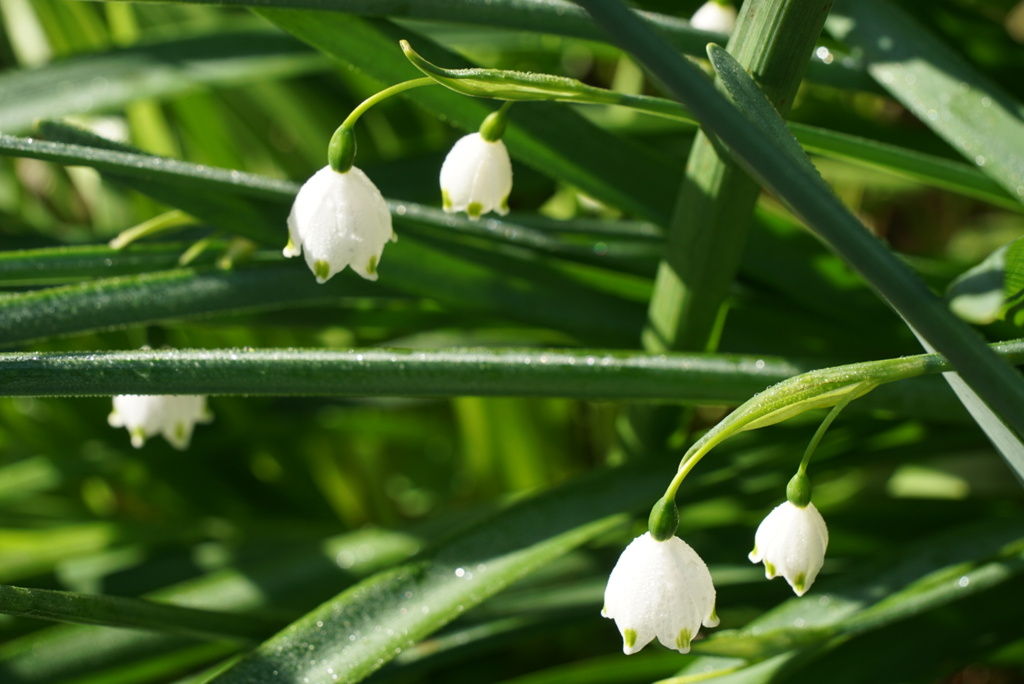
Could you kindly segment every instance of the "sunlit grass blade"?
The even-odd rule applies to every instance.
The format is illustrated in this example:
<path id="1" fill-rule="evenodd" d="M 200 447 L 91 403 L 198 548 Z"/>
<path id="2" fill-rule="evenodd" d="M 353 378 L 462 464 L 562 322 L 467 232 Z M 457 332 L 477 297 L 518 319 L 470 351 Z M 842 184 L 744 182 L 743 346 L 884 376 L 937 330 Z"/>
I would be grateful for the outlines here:
<path id="1" fill-rule="evenodd" d="M 161 589 L 146 596 L 152 601 L 217 611 L 248 612 L 266 619 L 295 615 L 316 605 L 319 601 L 364 576 L 406 559 L 422 545 L 416 537 L 398 532 L 368 529 L 292 547 L 285 553 L 255 561 L 246 561 Z M 60 625 L 22 636 L 0 646 L 0 677 L 6 683 L 59 682 L 88 677 L 115 677 L 134 666 L 141 671 L 163 661 L 180 664 L 182 672 L 238 652 L 245 644 L 232 641 L 196 646 L 197 641 L 173 633 L 83 625 Z M 336 559 L 348 559 L 342 568 Z"/>
<path id="2" fill-rule="evenodd" d="M 117 183 L 139 191 L 213 225 L 266 244 L 274 244 L 283 238 L 287 204 L 297 191 L 297 186 L 288 182 L 226 169 L 222 169 L 144 154 L 128 145 L 106 140 L 87 131 L 55 122 L 43 122 L 38 126 L 43 136 L 57 142 L 47 142 L 0 136 L 0 152 L 69 164 L 77 163 L 92 166 Z"/>
<path id="3" fill-rule="evenodd" d="M 287 305 L 336 302 L 341 298 L 370 295 L 370 288 L 357 281 L 347 283 L 347 287 L 320 288 L 307 271 L 288 264 L 233 269 L 229 271 L 214 269 L 178 269 L 135 276 L 105 279 L 11 295 L 0 300 L 0 345 L 8 346 L 32 340 L 79 332 L 109 329 L 221 312 L 255 311 L 272 309 Z"/>
<path id="4" fill-rule="evenodd" d="M 505 29 L 530 31 L 601 42 L 606 38 L 576 5 L 566 0 L 525 3 L 514 0 L 437 0 L 427 3 L 410 3 L 405 0 L 332 0 L 329 4 L 318 0 L 262 0 L 258 6 L 283 9 L 333 11 L 366 16 L 465 24 L 486 28 L 499 27 Z M 725 39 L 722 34 L 695 29 L 686 21 L 670 14 L 638 10 L 638 15 L 655 28 L 674 46 L 687 55 L 703 56 L 707 41 Z M 877 87 L 856 60 L 847 58 L 826 63 L 816 59 L 812 62 L 809 77 L 835 86 L 871 91 Z M 254 6 L 253 0 L 174 0 L 179 3 Z"/>
<path id="5" fill-rule="evenodd" d="M 869 0 L 836 3 L 835 12 L 828 22 L 829 31 L 855 48 L 863 55 L 869 72 L 877 82 L 962 155 L 1019 201 L 1024 201 L 1024 123 L 1020 118 L 1024 105 L 943 43 L 893 3 Z"/>
<path id="6" fill-rule="evenodd" d="M 137 244 L 126 250 L 116 250 L 100 245 L 46 248 L 31 250 L 15 250 L 0 252 L 0 286 L 45 284 L 49 285 L 81 280 L 92 280 L 96 278 L 138 274 L 156 270 L 164 270 L 176 267 L 182 254 L 189 249 L 189 244 L 177 242 L 164 243 Z M 192 265 L 199 266 L 211 263 L 226 246 L 224 241 L 214 241 L 208 244 L 208 250 L 199 255 Z"/>
<path id="7" fill-rule="evenodd" d="M 594 291 L 547 265 L 464 246 L 456 254 L 454 248 L 435 249 L 410 237 L 390 247 L 381 268 L 391 285 L 378 285 L 349 276 L 319 286 L 303 263 L 286 263 L 275 253 L 255 255 L 257 263 L 226 270 L 215 268 L 184 268 L 63 286 L 15 294 L 0 299 L 0 345 L 6 346 L 64 334 L 123 327 L 218 313 L 272 310 L 301 303 L 327 305 L 367 296 L 401 296 L 400 292 L 436 299 L 463 310 L 484 312 L 513 320 L 527 321 L 566 332 L 595 344 L 628 347 L 643 316 L 640 306 L 616 296 Z"/>
<path id="8" fill-rule="evenodd" d="M 138 98 L 171 96 L 209 86 L 232 85 L 257 79 L 284 78 L 327 68 L 327 61 L 291 38 L 270 31 L 249 31 L 188 38 L 88 55 L 77 56 L 39 68 L 6 72 L 0 76 L 0 129 L 7 133 L 29 132 L 37 119 L 58 117 L 68 114 L 97 114 L 119 107 Z"/>
<path id="9" fill-rule="evenodd" d="M 417 559 L 370 578 L 314 610 L 264 644 L 232 668 L 212 680 L 218 684 L 253 681 L 269 677 L 271 672 L 294 679 L 338 676 L 338 682 L 357 683 L 391 659 L 405 647 L 426 636 L 499 591 L 583 543 L 623 522 L 625 518 L 617 514 L 643 505 L 652 498 L 664 474 L 647 471 L 618 469 L 602 472 L 513 505 L 482 524 L 453 537 Z"/>
<path id="10" fill-rule="evenodd" d="M 82 624 L 91 624 L 151 630 L 212 639 L 228 638 L 233 640 L 252 641 L 268 636 L 278 624 L 257 617 L 232 614 L 162 604 L 147 600 L 124 597 L 95 595 L 0 585 L 0 613 L 11 615 Z"/>

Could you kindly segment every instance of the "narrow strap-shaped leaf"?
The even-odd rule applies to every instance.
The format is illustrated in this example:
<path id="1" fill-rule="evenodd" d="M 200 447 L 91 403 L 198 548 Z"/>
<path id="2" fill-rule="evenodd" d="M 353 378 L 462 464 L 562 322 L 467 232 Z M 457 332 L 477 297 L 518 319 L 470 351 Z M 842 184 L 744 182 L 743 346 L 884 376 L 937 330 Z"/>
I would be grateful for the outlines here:
<path id="1" fill-rule="evenodd" d="M 537 32 L 600 41 L 606 38 L 574 4 L 566 0 L 550 0 L 526 2 L 522 0 L 436 0 L 412 2 L 408 0 L 260 0 L 258 6 L 285 9 L 300 9 L 341 12 L 376 17 L 433 21 Z M 692 28 L 689 22 L 668 14 L 648 11 L 637 11 L 638 16 L 655 28 L 674 46 L 686 54 L 702 56 L 708 40 L 723 40 L 724 35 Z M 856 60 L 847 57 L 823 62 L 819 60 L 811 64 L 810 77 L 833 86 L 869 91 L 878 90 L 876 85 Z M 173 0 L 179 3 L 254 6 L 253 0 Z"/>
<path id="2" fill-rule="evenodd" d="M 0 396 L 82 396 L 128 394 L 202 394 L 368 396 L 544 396 L 588 399 L 655 400 L 700 404 L 747 404 L 705 438 L 716 443 L 731 433 L 729 424 L 779 418 L 787 400 L 800 396 L 805 401 L 783 417 L 825 404 L 853 385 L 866 382 L 877 384 L 949 370 L 948 362 L 933 354 L 814 370 L 808 361 L 729 355 L 680 354 L 652 355 L 606 350 L 455 349 L 440 351 L 360 349 L 346 351 L 228 349 L 69 353 L 0 353 Z M 951 418 L 957 406 L 949 395 L 935 391 L 940 385 L 918 381 L 884 387 L 853 406 L 893 410 L 905 415 Z M 1024 341 L 997 345 L 998 351 L 1015 363 L 1024 362 Z"/>
<path id="3" fill-rule="evenodd" d="M 39 131 L 51 141 L 0 134 L 0 155 L 24 157 L 70 165 L 88 166 L 114 175 L 130 175 L 136 179 L 171 183 L 187 189 L 229 193 L 233 195 L 289 202 L 298 191 L 299 184 L 234 170 L 211 167 L 144 153 L 127 145 L 115 142 L 74 127 L 53 122 L 41 122 Z"/>
<path id="4" fill-rule="evenodd" d="M 616 0 L 580 0 L 599 23 L 645 64 L 696 117 L 740 158 L 761 183 L 783 201 L 852 266 L 860 272 L 905 320 L 952 362 L 956 370 L 1019 435 L 1024 433 L 1024 379 L 986 348 L 976 332 L 951 315 L 945 307 L 904 263 L 887 250 L 840 202 L 816 173 L 776 112 L 740 67 L 719 68 L 719 76 L 730 82 L 738 107 L 727 101 L 694 66 L 684 60 Z M 721 64 L 735 64 L 721 48 L 708 51 Z"/>
<path id="5" fill-rule="evenodd" d="M 840 0 L 828 25 L 831 34 L 855 47 L 866 59 L 869 72 L 890 94 L 916 115 L 918 119 L 953 146 L 956 150 L 1019 201 L 1024 201 L 1024 106 L 1003 89 L 940 41 L 893 2 L 874 0 Z"/>
<path id="6" fill-rule="evenodd" d="M 164 243 L 152 244 L 138 243 L 125 250 L 115 250 L 103 245 L 71 246 L 0 252 L 0 286 L 60 283 L 64 281 L 135 274 L 155 270 L 162 270 L 177 267 L 180 256 L 191 246 L 184 243 Z M 207 249 L 192 262 L 196 266 L 211 262 L 227 245 L 222 241 L 210 241 Z"/>
<path id="7" fill-rule="evenodd" d="M 8 346 L 31 340 L 78 332 L 109 329 L 219 312 L 270 310 L 288 304 L 336 301 L 340 298 L 370 294 L 370 287 L 354 280 L 345 287 L 319 288 L 307 271 L 289 263 L 224 271 L 217 269 L 177 269 L 127 277 L 105 279 L 11 295 L 0 300 L 0 345 Z"/>
<path id="8" fill-rule="evenodd" d="M 275 624 L 257 617 L 188 608 L 128 597 L 95 595 L 0 585 L 0 613 L 11 615 L 74 623 L 136 628 L 216 639 L 221 638 L 238 639 L 247 641 L 260 639 L 272 632 Z"/>
<path id="9" fill-rule="evenodd" d="M 469 310 L 564 331 L 592 344 L 629 347 L 643 316 L 640 305 L 615 295 L 592 289 L 545 263 L 463 245 L 432 245 L 409 236 L 389 248 L 381 267 L 388 283 L 370 283 L 349 275 L 319 286 L 303 263 L 286 263 L 277 255 L 268 256 L 269 262 L 237 267 L 230 270 L 206 267 L 174 269 L 127 277 L 109 278 L 9 295 L 0 299 L 0 347 L 58 335 L 151 323 L 214 313 L 272 310 L 299 303 L 318 304 L 338 303 L 354 297 L 392 296 L 402 292 L 432 298 L 461 310 Z"/>
<path id="10" fill-rule="evenodd" d="M 620 514 L 648 502 L 654 495 L 665 473 L 638 469 L 616 469 L 591 475 L 512 506 L 491 519 L 455 536 L 419 558 L 370 578 L 314 610 L 211 681 L 220 684 L 237 684 L 268 680 L 358 682 L 396 656 L 405 647 L 416 642 L 519 579 L 625 520 Z"/>
<path id="11" fill-rule="evenodd" d="M 235 564 L 156 591 L 146 598 L 163 603 L 220 611 L 292 615 L 297 607 L 310 607 L 335 591 L 387 566 L 406 560 L 421 547 L 420 541 L 407 534 L 371 528 L 366 528 L 316 542 L 289 547 L 287 552 L 256 560 L 239 559 Z M 219 650 L 197 649 L 196 639 L 168 632 L 71 624 L 57 625 L 6 641 L 0 648 L 0 680 L 7 684 L 28 684 L 42 682 L 67 682 L 88 677 L 100 678 L 114 676 L 128 666 L 164 659 L 186 664 L 204 664 L 231 654 L 243 647 L 244 643 L 223 641 L 216 644 Z M 340 557 L 349 559 L 344 569 L 335 560 Z M 214 645 L 207 641 L 199 647 Z"/>
<path id="12" fill-rule="evenodd" d="M 78 56 L 33 69 L 6 71 L 0 78 L 0 130 L 9 133 L 29 132 L 37 119 L 59 117 L 66 114 L 105 111 L 139 98 L 171 96 L 205 86 L 235 84 L 248 80 L 281 78 L 327 67 L 327 61 L 290 37 L 267 31 L 248 31 L 201 36 Z"/>

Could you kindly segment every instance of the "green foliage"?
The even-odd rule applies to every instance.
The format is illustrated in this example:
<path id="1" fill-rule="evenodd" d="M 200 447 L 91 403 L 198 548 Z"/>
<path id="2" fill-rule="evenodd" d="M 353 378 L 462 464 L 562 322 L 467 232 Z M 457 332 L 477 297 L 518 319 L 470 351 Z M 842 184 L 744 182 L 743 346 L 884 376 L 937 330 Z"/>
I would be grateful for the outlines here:
<path id="1" fill-rule="evenodd" d="M 1020 378 L 1024 240 L 1019 21 L 1003 2 L 850 0 L 823 17 L 821 0 L 750 0 L 732 38 L 693 29 L 684 19 L 700 4 L 642 1 L 634 13 L 614 1 L 187 0 L 171 3 L 0 2 L 0 682 L 15 684 L 545 682 L 948 682 L 980 672 L 1005 683 L 1024 678 L 1024 645 L 1014 598 L 1024 586 L 1024 500 Z M 426 82 L 366 109 L 352 129 L 356 163 L 384 192 L 399 241 L 386 247 L 373 283 L 345 271 L 320 286 L 302 259 L 284 260 L 289 209 L 302 182 L 325 164 L 332 132 L 366 98 L 410 78 Z M 649 512 L 659 538 L 680 534 L 709 564 L 722 626 L 694 635 L 689 656 L 652 645 L 627 658 L 614 625 L 600 617 L 605 581 L 624 545 L 647 529 Z M 808 473 L 831 538 L 823 571 L 800 599 L 745 560 L 759 520 L 786 496 L 786 484 L 829 407 L 849 402 L 815 450 Z M 436 174 L 454 139 L 478 128 L 507 99 L 514 100 L 503 137 L 515 165 L 510 215 L 472 218 L 443 212 Z M 107 422 L 113 394 L 208 394 L 214 422 L 197 426 L 184 452 L 154 434 L 140 450 Z"/>

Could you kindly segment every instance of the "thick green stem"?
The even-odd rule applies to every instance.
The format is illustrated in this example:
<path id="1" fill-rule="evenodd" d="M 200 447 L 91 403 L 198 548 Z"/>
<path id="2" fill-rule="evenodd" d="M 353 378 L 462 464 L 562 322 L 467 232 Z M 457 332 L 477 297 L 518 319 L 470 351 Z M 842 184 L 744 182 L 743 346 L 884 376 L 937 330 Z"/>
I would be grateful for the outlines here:
<path id="1" fill-rule="evenodd" d="M 717 347 L 718 333 L 725 321 L 724 305 L 735 277 L 746 241 L 747 232 L 760 189 L 757 184 L 701 130 L 694 141 L 670 226 L 665 254 L 660 265 L 648 311 L 648 322 L 642 337 L 644 348 L 654 353 L 677 350 L 710 351 Z M 827 14 L 830 0 L 746 0 L 727 49 L 748 70 L 783 115 L 789 109 Z M 661 408 L 637 407 L 631 413 L 632 431 L 645 449 L 661 449 L 682 421 L 678 411 Z"/>
<path id="2" fill-rule="evenodd" d="M 746 234 L 759 191 L 758 185 L 702 132 L 697 135 L 688 160 L 687 169 L 668 234 L 668 243 L 649 308 L 649 324 L 644 334 L 644 346 L 651 351 L 681 350 L 702 351 L 715 347 L 716 329 L 724 318 L 719 313 L 733 282 L 746 241 Z M 778 110 L 784 114 L 789 109 L 830 6 L 830 0 L 747 0 L 727 49 L 755 79 Z"/>

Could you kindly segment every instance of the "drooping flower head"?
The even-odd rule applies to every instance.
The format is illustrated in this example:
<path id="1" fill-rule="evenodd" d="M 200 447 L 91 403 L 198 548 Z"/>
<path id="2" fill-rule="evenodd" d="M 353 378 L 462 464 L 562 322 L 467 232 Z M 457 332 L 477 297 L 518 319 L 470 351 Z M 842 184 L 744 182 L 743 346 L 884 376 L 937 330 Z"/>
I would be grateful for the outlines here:
<path id="1" fill-rule="evenodd" d="M 766 578 L 770 579 L 782 574 L 798 596 L 802 596 L 810 588 L 823 565 L 828 541 L 828 531 L 824 520 L 814 505 L 808 501 L 805 507 L 797 505 L 787 500 L 772 510 L 761 523 L 756 531 L 754 548 L 748 556 L 752 563 L 764 562 Z"/>
<path id="2" fill-rule="evenodd" d="M 377 268 L 386 242 L 398 240 L 392 228 L 391 215 L 384 197 L 364 172 L 353 166 L 343 173 L 326 166 L 314 174 L 299 190 L 288 218 L 289 241 L 282 254 L 287 257 L 299 256 L 305 251 L 305 261 L 321 284 L 348 266 L 365 279 L 377 280 Z"/>
<path id="3" fill-rule="evenodd" d="M 724 4 L 715 0 L 710 0 L 705 3 L 691 16 L 690 23 L 691 27 L 702 30 L 726 34 L 731 33 L 735 26 L 737 15 L 736 9 L 730 4 Z"/>
<path id="4" fill-rule="evenodd" d="M 664 646 L 686 653 L 690 651 L 690 642 L 701 626 L 714 627 L 719 621 L 715 613 L 716 594 L 708 568 L 694 550 L 680 538 L 674 536 L 663 542 L 656 541 L 649 532 L 633 540 L 622 553 L 609 578 L 604 597 L 603 616 L 614 620 L 623 638 L 623 649 L 626 654 L 636 653 L 656 637 Z"/>
<path id="5" fill-rule="evenodd" d="M 113 398 L 113 409 L 108 418 L 108 423 L 113 427 L 125 427 L 129 432 L 132 445 L 136 448 L 141 448 L 149 437 L 160 434 L 177 449 L 183 450 L 189 445 L 195 424 L 211 422 L 212 416 L 207 407 L 205 396 L 185 395 L 118 395 Z"/>
<path id="6" fill-rule="evenodd" d="M 504 144 L 500 139 L 489 141 L 477 131 L 463 137 L 455 143 L 443 163 L 440 174 L 443 208 L 447 213 L 465 211 L 471 219 L 476 219 L 487 212 L 494 211 L 501 215 L 509 213 L 507 201 L 512 187 L 512 169 L 509 154 Z"/>

